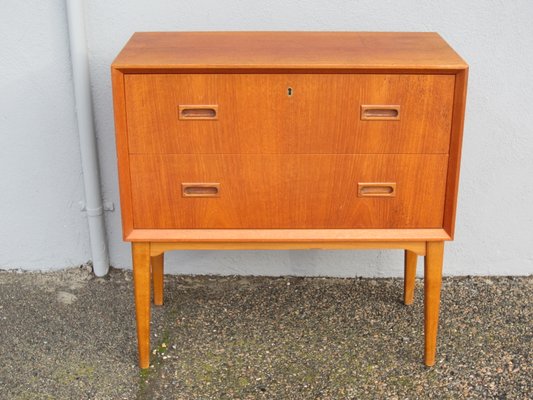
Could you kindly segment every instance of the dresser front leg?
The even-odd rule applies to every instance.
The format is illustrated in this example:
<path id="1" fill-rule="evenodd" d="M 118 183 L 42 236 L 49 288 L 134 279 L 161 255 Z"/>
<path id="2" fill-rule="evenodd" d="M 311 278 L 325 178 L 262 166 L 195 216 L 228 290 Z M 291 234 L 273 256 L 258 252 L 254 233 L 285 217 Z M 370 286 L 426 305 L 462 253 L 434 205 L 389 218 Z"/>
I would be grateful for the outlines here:
<path id="1" fill-rule="evenodd" d="M 150 355 L 150 243 L 132 243 L 133 270 L 135 303 L 136 311 L 137 338 L 138 342 L 139 367 L 144 369 L 149 367 Z"/>
<path id="2" fill-rule="evenodd" d="M 413 304 L 414 300 L 415 281 L 416 273 L 417 261 L 418 255 L 411 251 L 405 249 L 404 264 L 404 304 L 409 305 Z"/>
<path id="3" fill-rule="evenodd" d="M 432 367 L 435 363 L 439 314 L 440 296 L 442 277 L 443 256 L 444 242 L 439 242 L 427 242 L 427 247 L 425 259 L 424 274 L 424 297 L 425 341 L 425 364 Z"/>
<path id="4" fill-rule="evenodd" d="M 163 302 L 164 276 L 164 252 L 159 255 L 151 257 L 151 262 L 153 285 L 154 295 L 154 304 L 159 306 L 164 304 Z"/>

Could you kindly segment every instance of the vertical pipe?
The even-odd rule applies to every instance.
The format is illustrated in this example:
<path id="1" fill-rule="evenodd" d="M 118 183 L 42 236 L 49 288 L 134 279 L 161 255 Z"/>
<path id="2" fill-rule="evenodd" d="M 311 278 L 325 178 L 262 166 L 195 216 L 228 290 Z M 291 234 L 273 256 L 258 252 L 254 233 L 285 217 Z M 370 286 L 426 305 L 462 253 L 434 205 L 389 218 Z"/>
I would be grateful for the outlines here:
<path id="1" fill-rule="evenodd" d="M 90 86 L 89 69 L 84 20 L 83 0 L 66 0 L 67 15 L 75 101 L 80 142 L 82 167 L 86 200 L 86 207 L 88 222 L 94 274 L 101 277 L 107 274 L 109 267 L 109 258 L 107 248 L 100 181 L 99 170 Z"/>

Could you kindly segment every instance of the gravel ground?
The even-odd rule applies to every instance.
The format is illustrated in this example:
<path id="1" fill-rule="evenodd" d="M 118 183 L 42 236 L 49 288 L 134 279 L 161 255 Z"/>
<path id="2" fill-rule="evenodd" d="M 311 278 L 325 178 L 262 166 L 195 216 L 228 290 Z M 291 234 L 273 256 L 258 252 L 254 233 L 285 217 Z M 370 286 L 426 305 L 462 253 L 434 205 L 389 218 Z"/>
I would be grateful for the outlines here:
<path id="1" fill-rule="evenodd" d="M 131 272 L 114 270 L 105 279 L 93 277 L 88 266 L 59 272 L 45 273 L 0 272 L 0 399 L 363 399 L 471 398 L 520 399 L 533 398 L 532 336 L 533 332 L 533 277 L 515 278 L 446 278 L 443 283 L 441 318 L 437 364 L 432 369 L 423 366 L 423 313 L 422 282 L 417 282 L 415 305 L 408 307 L 401 303 L 403 282 L 399 279 L 362 279 L 165 276 L 165 306 L 153 310 L 152 339 L 152 368 L 141 373 L 136 367 L 135 324 Z"/>

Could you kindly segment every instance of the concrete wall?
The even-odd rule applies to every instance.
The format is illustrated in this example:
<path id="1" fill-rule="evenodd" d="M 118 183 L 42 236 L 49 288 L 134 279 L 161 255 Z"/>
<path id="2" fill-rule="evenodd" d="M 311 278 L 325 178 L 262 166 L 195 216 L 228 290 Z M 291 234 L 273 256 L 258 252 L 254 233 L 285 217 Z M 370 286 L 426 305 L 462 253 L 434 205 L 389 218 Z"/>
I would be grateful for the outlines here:
<path id="1" fill-rule="evenodd" d="M 0 267 L 11 268 L 43 269 L 77 264 L 90 259 L 86 217 L 79 209 L 78 202 L 84 198 L 72 86 L 64 5 L 62 1 L 30 1 L 1 0 L 0 12 Z"/>
<path id="2" fill-rule="evenodd" d="M 110 62 L 134 31 L 199 30 L 340 30 L 369 31 L 438 31 L 471 64 L 456 241 L 446 246 L 445 273 L 449 275 L 485 274 L 490 275 L 533 274 L 533 185 L 529 184 L 533 175 L 533 112 L 533 81 L 530 70 L 533 59 L 533 2 L 526 0 L 509 2 L 497 1 L 317 1 L 264 0 L 260 2 L 203 0 L 189 1 L 87 0 L 87 29 L 93 91 L 105 199 L 119 204 L 109 69 Z M 0 267 L 35 269 L 60 268 L 89 260 L 86 222 L 76 203 L 84 198 L 80 172 L 79 147 L 75 125 L 63 0 L 27 1 L 3 0 L 0 18 L 0 169 L 0 188 Z M 169 255 L 167 271 L 177 273 L 266 274 L 272 275 L 397 276 L 402 274 L 402 254 L 398 251 L 313 251 L 282 252 L 182 252 Z M 129 246 L 121 241 L 119 209 L 106 214 L 111 261 L 114 266 L 130 268 Z"/>

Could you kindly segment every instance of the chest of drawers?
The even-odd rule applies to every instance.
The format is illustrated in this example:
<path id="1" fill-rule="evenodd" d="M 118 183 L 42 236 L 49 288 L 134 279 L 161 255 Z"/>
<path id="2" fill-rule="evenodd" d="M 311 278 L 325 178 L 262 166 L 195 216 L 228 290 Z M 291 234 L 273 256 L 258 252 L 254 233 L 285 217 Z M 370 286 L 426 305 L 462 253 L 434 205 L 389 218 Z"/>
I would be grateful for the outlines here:
<path id="1" fill-rule="evenodd" d="M 132 242 L 140 367 L 149 366 L 149 319 L 152 280 L 155 304 L 163 304 L 163 252 L 182 249 L 274 249 L 339 248 L 352 249 L 385 248 L 405 250 L 405 304 L 412 304 L 417 255 L 425 256 L 425 364 L 433 365 L 435 358 L 444 241 L 453 239 L 468 66 L 436 33 L 274 32 L 171 32 L 134 34 L 112 65 L 114 108 L 124 240 Z"/>

